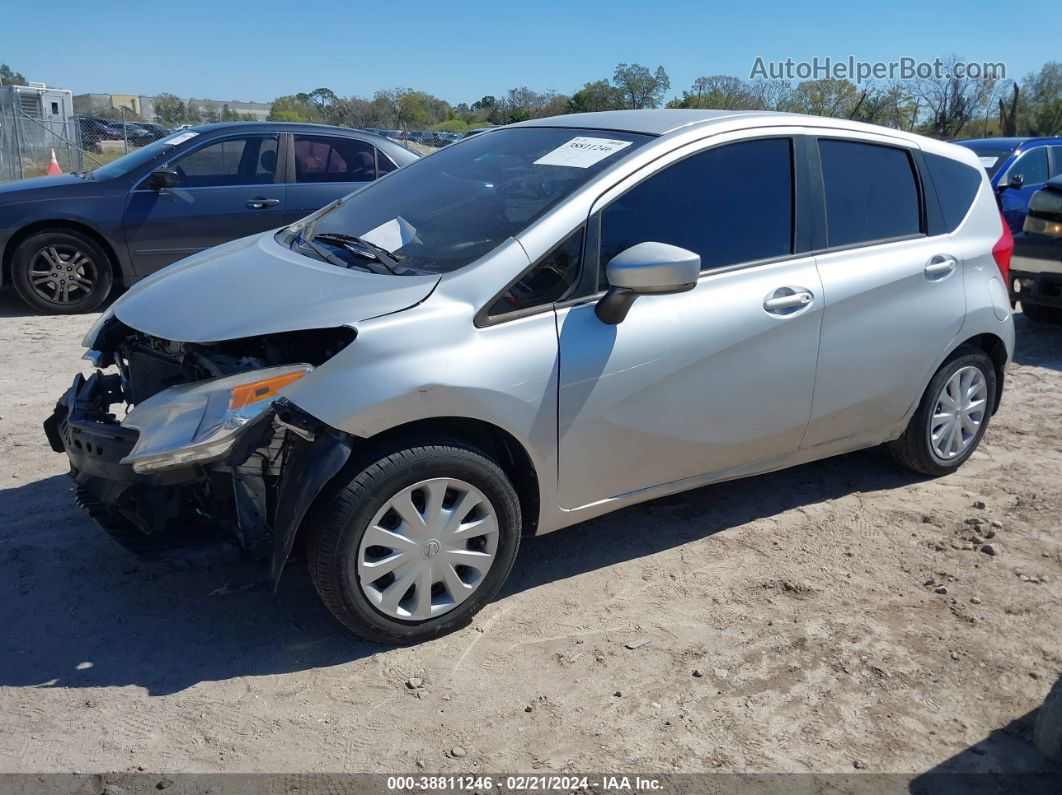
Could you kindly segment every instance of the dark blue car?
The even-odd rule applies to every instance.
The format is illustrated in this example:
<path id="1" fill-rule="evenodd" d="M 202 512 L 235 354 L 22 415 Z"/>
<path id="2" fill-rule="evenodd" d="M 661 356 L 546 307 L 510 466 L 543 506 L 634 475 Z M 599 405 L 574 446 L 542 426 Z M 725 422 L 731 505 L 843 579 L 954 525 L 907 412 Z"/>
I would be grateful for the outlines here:
<path id="1" fill-rule="evenodd" d="M 980 158 L 1000 199 L 1004 217 L 1014 234 L 1022 229 L 1031 196 L 1052 177 L 1062 174 L 1062 137 L 1023 138 L 1019 137 L 993 138 L 960 140 L 954 142 L 973 150 Z"/>
<path id="2" fill-rule="evenodd" d="M 288 224 L 351 192 L 358 187 L 417 159 L 417 154 L 386 138 L 343 128 L 308 124 L 253 122 L 213 124 L 182 130 L 90 172 L 26 180 L 0 185 L 0 245 L 3 286 L 13 286 L 26 303 L 44 313 L 72 313 L 93 310 L 106 298 L 113 285 L 127 285 L 179 259 L 212 246 Z"/>

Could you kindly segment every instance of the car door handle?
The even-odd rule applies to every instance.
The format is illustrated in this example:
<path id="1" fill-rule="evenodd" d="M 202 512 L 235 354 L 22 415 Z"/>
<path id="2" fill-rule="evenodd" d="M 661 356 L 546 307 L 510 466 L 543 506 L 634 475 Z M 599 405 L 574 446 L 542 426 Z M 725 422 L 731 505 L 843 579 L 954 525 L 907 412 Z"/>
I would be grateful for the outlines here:
<path id="1" fill-rule="evenodd" d="M 246 202 L 246 206 L 251 209 L 264 209 L 269 207 L 273 207 L 279 204 L 279 199 L 261 197 L 257 197 Z"/>
<path id="2" fill-rule="evenodd" d="M 763 301 L 763 306 L 766 311 L 777 314 L 792 314 L 791 310 L 795 310 L 808 306 L 813 300 L 813 293 L 805 288 L 783 287 L 773 292 Z"/>
<path id="3" fill-rule="evenodd" d="M 936 255 L 929 260 L 924 269 L 924 273 L 927 278 L 940 277 L 944 277 L 954 271 L 958 264 L 956 258 L 945 255 Z"/>

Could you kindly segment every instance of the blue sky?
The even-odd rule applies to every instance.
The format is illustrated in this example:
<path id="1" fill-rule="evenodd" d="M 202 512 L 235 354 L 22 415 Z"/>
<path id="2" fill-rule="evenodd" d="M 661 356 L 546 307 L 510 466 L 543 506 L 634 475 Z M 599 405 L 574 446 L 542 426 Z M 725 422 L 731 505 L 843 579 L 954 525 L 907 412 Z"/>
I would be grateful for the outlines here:
<path id="1" fill-rule="evenodd" d="M 859 0 L 817 2 L 654 2 L 462 1 L 257 0 L 176 0 L 166 3 L 51 0 L 41 7 L 24 1 L 7 5 L 0 30 L 0 59 L 32 79 L 82 92 L 152 94 L 167 91 L 184 96 L 230 100 L 268 101 L 277 96 L 327 85 L 339 94 L 369 96 L 377 89 L 409 85 L 457 103 L 522 85 L 569 94 L 587 81 L 610 76 L 617 62 L 665 66 L 676 95 L 699 75 L 724 73 L 747 77 L 755 58 L 809 60 L 814 56 L 889 61 L 905 56 L 923 59 L 954 53 L 968 61 L 1005 61 L 1009 76 L 1020 77 L 1049 60 L 1061 60 L 1062 2 L 1044 0 L 1014 28 L 1015 8 L 999 1 L 965 0 L 960 5 L 898 0 L 873 5 L 875 16 Z"/>

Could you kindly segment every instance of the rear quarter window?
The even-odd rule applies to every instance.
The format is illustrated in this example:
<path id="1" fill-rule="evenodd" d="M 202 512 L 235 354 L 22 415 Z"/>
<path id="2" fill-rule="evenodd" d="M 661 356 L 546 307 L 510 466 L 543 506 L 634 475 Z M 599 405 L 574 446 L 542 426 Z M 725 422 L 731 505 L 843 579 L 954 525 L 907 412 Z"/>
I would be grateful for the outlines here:
<path id="1" fill-rule="evenodd" d="M 820 139 L 819 146 L 826 204 L 828 246 L 832 248 L 879 242 L 919 234 L 921 230 L 921 207 L 918 187 L 910 157 L 904 149 L 858 141 Z"/>
<path id="2" fill-rule="evenodd" d="M 924 157 L 936 192 L 948 232 L 956 230 L 969 211 L 981 185 L 982 178 L 979 170 L 950 158 L 925 152 Z"/>

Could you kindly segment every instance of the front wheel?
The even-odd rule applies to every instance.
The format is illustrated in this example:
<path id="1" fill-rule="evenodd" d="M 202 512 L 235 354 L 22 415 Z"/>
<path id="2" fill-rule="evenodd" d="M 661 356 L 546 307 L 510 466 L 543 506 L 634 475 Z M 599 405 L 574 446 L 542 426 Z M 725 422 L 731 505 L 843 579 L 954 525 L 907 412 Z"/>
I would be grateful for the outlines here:
<path id="1" fill-rule="evenodd" d="M 26 239 L 15 250 L 12 259 L 12 281 L 20 297 L 32 308 L 46 314 L 71 314 L 91 311 L 99 306 L 107 297 L 111 289 L 113 280 L 110 260 L 99 244 L 87 235 L 71 230 L 56 229 L 37 232 Z"/>
<path id="2" fill-rule="evenodd" d="M 314 518 L 307 546 L 310 573 L 321 599 L 340 622 L 364 639 L 385 644 L 417 643 L 461 627 L 497 593 L 513 566 L 520 540 L 521 518 L 518 497 L 501 468 L 485 453 L 457 441 L 441 441 L 395 446 L 377 456 L 327 502 Z"/>
<path id="3" fill-rule="evenodd" d="M 970 457 L 979 444 L 986 430 L 995 405 L 996 379 L 994 364 L 988 355 L 981 350 L 964 346 L 958 350 L 940 367 L 928 386 L 903 435 L 887 445 L 894 459 L 907 468 L 924 475 L 939 476 L 955 471 Z"/>

